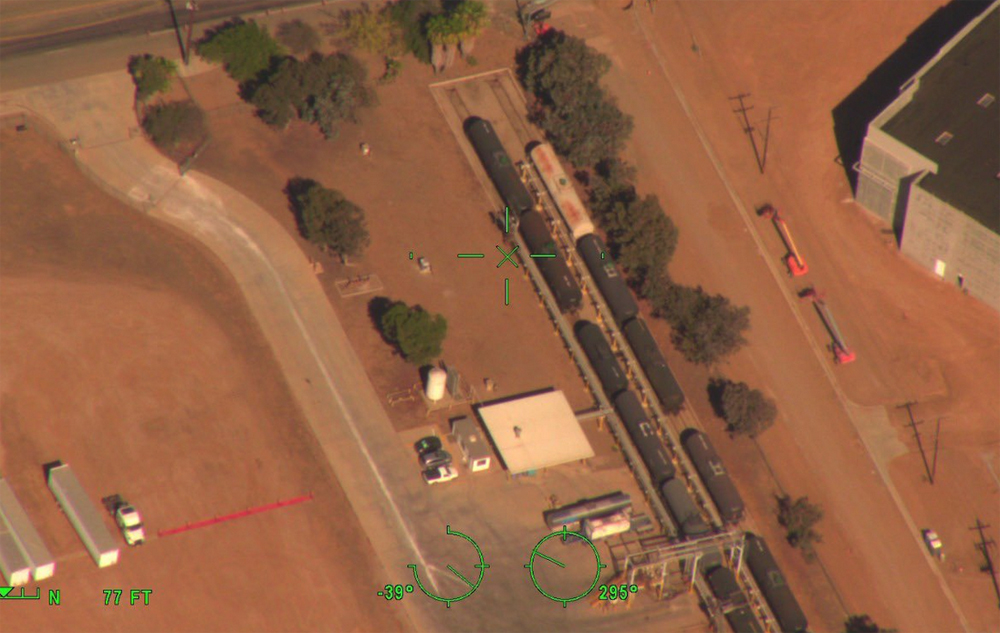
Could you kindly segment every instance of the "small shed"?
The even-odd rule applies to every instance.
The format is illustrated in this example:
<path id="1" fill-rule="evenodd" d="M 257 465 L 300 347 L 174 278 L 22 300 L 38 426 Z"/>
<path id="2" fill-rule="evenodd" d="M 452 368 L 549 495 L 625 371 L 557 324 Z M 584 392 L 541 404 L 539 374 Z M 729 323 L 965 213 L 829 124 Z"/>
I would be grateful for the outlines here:
<path id="1" fill-rule="evenodd" d="M 451 421 L 452 433 L 463 455 L 463 461 L 472 472 L 477 472 L 489 469 L 492 461 L 492 454 L 476 422 L 465 415 Z"/>
<path id="2" fill-rule="evenodd" d="M 560 391 L 550 390 L 508 398 L 478 406 L 477 412 L 488 432 L 504 464 L 510 473 L 514 475 L 529 473 L 549 467 L 590 458 L 595 454 L 564 394 Z"/>

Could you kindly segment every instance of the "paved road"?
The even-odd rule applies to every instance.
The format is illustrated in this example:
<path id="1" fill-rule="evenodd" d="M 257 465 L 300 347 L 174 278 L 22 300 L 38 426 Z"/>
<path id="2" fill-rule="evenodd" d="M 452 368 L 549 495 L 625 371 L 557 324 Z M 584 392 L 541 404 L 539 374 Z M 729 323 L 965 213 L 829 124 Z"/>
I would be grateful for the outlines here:
<path id="1" fill-rule="evenodd" d="M 6 60 L 23 55 L 67 48 L 108 39 L 171 29 L 175 27 L 169 4 L 165 2 L 123 3 L 108 7 L 106 3 L 74 4 L 68 3 L 65 9 L 25 13 L 5 19 L 0 29 L 0 56 Z M 195 25 L 223 20 L 232 16 L 263 11 L 274 8 L 309 4 L 309 0 L 199 0 L 195 14 Z M 174 0 L 176 15 L 182 26 L 186 26 L 189 19 L 184 0 Z"/>

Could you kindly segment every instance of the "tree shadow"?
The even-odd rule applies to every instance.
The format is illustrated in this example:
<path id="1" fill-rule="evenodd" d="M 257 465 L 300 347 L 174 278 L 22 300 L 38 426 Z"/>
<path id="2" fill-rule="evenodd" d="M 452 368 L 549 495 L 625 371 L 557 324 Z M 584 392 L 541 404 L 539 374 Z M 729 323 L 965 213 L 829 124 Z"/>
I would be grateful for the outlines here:
<path id="1" fill-rule="evenodd" d="M 944 44 L 973 19 L 990 6 L 990 2 L 982 0 L 952 0 L 949 4 L 939 9 L 910 34 L 902 45 L 869 74 L 863 82 L 832 110 L 834 131 L 839 152 L 839 161 L 845 171 L 853 191 L 857 189 L 857 175 L 853 167 L 860 159 L 862 147 L 868 124 L 899 95 L 900 87 L 937 53 Z"/>
<path id="2" fill-rule="evenodd" d="M 317 181 L 309 178 L 293 177 L 288 180 L 283 191 L 288 200 L 289 208 L 294 215 L 297 227 L 302 237 L 307 238 L 307 233 L 304 222 L 302 206 L 299 199 L 313 188 L 320 185 Z"/>
<path id="3" fill-rule="evenodd" d="M 382 328 L 382 319 L 385 314 L 396 302 L 384 296 L 378 296 L 371 299 L 368 304 L 368 315 L 374 327 L 379 333 L 383 341 L 391 345 L 395 345 L 395 342 L 388 339 L 385 335 Z"/>
<path id="4" fill-rule="evenodd" d="M 720 377 L 715 377 L 710 379 L 707 388 L 708 399 L 716 416 L 724 419 L 724 412 L 722 399 L 726 386 L 731 383 L 727 379 Z"/>

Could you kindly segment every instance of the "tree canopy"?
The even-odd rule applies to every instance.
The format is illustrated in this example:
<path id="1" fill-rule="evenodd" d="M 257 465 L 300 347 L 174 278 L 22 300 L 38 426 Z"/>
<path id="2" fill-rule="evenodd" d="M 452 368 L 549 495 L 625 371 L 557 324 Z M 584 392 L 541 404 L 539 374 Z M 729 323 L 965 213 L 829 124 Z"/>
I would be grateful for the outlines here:
<path id="1" fill-rule="evenodd" d="M 241 83 L 247 82 L 257 78 L 273 64 L 272 59 L 286 54 L 281 45 L 271 37 L 266 28 L 251 20 L 246 22 L 238 17 L 209 31 L 197 44 L 197 52 L 204 59 L 211 62 L 222 63 L 226 71 L 232 78 Z"/>
<path id="2" fill-rule="evenodd" d="M 136 98 L 142 103 L 155 94 L 169 91 L 171 82 L 177 71 L 176 63 L 159 56 L 154 56 L 150 54 L 132 56 L 129 60 L 128 70 L 136 87 Z"/>
<path id="3" fill-rule="evenodd" d="M 558 105 L 550 106 L 537 102 L 529 114 L 530 119 L 541 127 L 557 152 L 567 157 L 574 165 L 583 166 L 593 165 L 606 158 L 615 156 L 621 152 L 634 127 L 632 117 L 619 109 L 614 101 L 597 84 L 581 84 L 563 92 Z"/>
<path id="4" fill-rule="evenodd" d="M 421 306 L 411 307 L 402 302 L 396 302 L 383 313 L 380 323 L 382 333 L 388 341 L 396 344 L 405 359 L 415 365 L 422 366 L 441 355 L 441 347 L 447 332 L 447 323 L 443 315 L 427 313 Z"/>
<path id="5" fill-rule="evenodd" d="M 275 127 L 284 127 L 292 118 L 297 117 L 307 122 L 316 123 L 326 138 L 333 138 L 337 136 L 339 122 L 343 120 L 355 122 L 359 109 L 375 104 L 375 93 L 366 83 L 366 71 L 363 65 L 352 56 L 342 53 L 326 56 L 315 53 L 303 62 L 290 57 L 282 61 L 252 93 L 251 100 L 262 120 Z"/>
<path id="6" fill-rule="evenodd" d="M 183 143 L 196 143 L 207 135 L 203 112 L 192 101 L 185 101 L 156 105 L 146 111 L 142 124 L 144 129 L 154 143 L 163 149 L 169 150 Z"/>
<path id="7" fill-rule="evenodd" d="M 752 389 L 744 382 L 734 382 L 724 379 L 713 379 L 709 385 L 710 398 L 717 414 L 727 422 L 729 432 L 738 435 L 746 435 L 752 438 L 757 436 L 772 425 L 777 415 L 777 408 L 774 402 L 758 390 Z"/>
<path id="8" fill-rule="evenodd" d="M 627 272 L 630 281 L 639 291 L 644 296 L 651 280 L 661 279 L 675 250 L 678 238 L 678 231 L 670 218 L 666 216 L 657 197 L 652 194 L 641 199 L 633 198 L 628 202 L 616 202 L 601 216 L 602 224 L 607 232 L 609 241 L 618 261 Z"/>
<path id="9" fill-rule="evenodd" d="M 519 56 L 519 75 L 524 86 L 546 107 L 571 106 L 585 90 L 597 86 L 600 80 L 611 68 L 611 62 L 609 58 L 588 46 L 583 39 L 572 36 L 560 31 L 553 31 L 523 50 Z"/>
<path id="10" fill-rule="evenodd" d="M 778 498 L 778 521 L 786 530 L 786 537 L 790 545 L 804 551 L 808 556 L 812 555 L 814 545 L 822 541 L 822 536 L 813 528 L 823 518 L 823 510 L 817 505 L 809 502 L 808 497 L 801 497 L 794 500 L 788 495 L 784 495 Z"/>
<path id="11" fill-rule="evenodd" d="M 388 5 L 377 11 L 372 11 L 368 4 L 363 4 L 357 9 L 343 11 L 341 15 L 341 34 L 351 45 L 371 53 L 389 57 L 395 57 L 401 55 L 404 51 L 403 30 L 398 22 L 393 19 L 392 8 Z"/>
<path id="12" fill-rule="evenodd" d="M 360 255 L 370 242 L 363 210 L 355 204 L 346 199 L 339 191 L 328 189 L 311 179 L 294 178 L 288 181 L 285 191 L 292 209 L 295 213 L 302 235 L 311 242 L 344 256 Z"/>
<path id="13" fill-rule="evenodd" d="M 321 43 L 321 39 L 318 33 L 313 27 L 299 19 L 282 23 L 278 28 L 276 35 L 279 41 L 295 54 L 311 53 L 318 50 Z"/>
<path id="14" fill-rule="evenodd" d="M 749 328 L 749 308 L 744 306 L 733 306 L 725 296 L 708 294 L 699 286 L 695 288 L 679 285 L 671 285 L 660 294 L 654 304 L 654 312 L 668 321 L 672 328 L 672 342 L 688 361 L 698 364 L 710 365 L 733 353 L 747 343 L 743 335 Z"/>
<path id="15" fill-rule="evenodd" d="M 402 47 L 420 61 L 427 64 L 431 61 L 428 35 L 426 31 L 426 21 L 439 10 L 439 5 L 428 0 L 399 0 L 386 6 L 386 10 L 400 30 Z"/>

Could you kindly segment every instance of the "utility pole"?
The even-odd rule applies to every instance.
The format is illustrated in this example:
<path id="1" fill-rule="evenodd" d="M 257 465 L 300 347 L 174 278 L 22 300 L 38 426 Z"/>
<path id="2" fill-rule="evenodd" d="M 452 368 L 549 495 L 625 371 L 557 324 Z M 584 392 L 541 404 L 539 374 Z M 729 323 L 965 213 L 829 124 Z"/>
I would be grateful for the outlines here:
<path id="1" fill-rule="evenodd" d="M 184 62 L 185 66 L 189 65 L 193 27 L 195 19 L 195 14 L 199 8 L 196 1 L 190 0 L 186 4 L 186 9 L 188 12 L 188 18 L 186 44 L 184 48 Z"/>
<path id="2" fill-rule="evenodd" d="M 751 93 L 740 93 L 734 97 L 730 97 L 730 101 L 739 101 L 739 107 L 732 111 L 742 116 L 744 125 L 743 131 L 748 135 L 751 143 L 754 154 L 760 173 L 764 174 L 764 168 L 754 134 L 755 129 L 750 122 L 747 113 L 753 109 L 753 105 L 747 106 L 743 100 L 750 97 Z"/>
<path id="3" fill-rule="evenodd" d="M 772 117 L 773 107 L 769 107 L 768 112 L 763 139 L 763 147 L 762 158 L 760 162 L 760 169 L 762 175 L 765 171 L 768 150 L 770 127 Z"/>
<path id="4" fill-rule="evenodd" d="M 172 0 L 166 0 L 169 7 L 173 25 L 184 63 L 187 64 L 188 57 L 183 36 L 181 30 L 180 24 L 178 20 L 175 8 Z"/>
<path id="5" fill-rule="evenodd" d="M 913 401 L 909 401 L 896 408 L 906 408 L 909 415 L 910 422 L 908 425 L 913 431 L 922 459 L 929 482 L 932 486 L 934 483 L 934 474 L 930 465 L 923 447 L 920 433 L 917 427 L 924 422 L 922 421 L 919 422 L 914 419 L 911 406 L 917 403 Z M 935 465 L 936 463 L 936 453 L 935 455 Z"/>
<path id="6" fill-rule="evenodd" d="M 990 547 L 996 545 L 994 540 L 986 537 L 985 530 L 991 525 L 982 523 L 977 516 L 975 526 L 969 528 L 970 531 L 978 531 L 979 541 L 975 546 L 984 556 L 985 562 L 982 571 L 989 573 L 998 602 L 998 607 L 1000 607 L 1000 585 L 998 582 L 995 568 L 992 559 Z"/>

